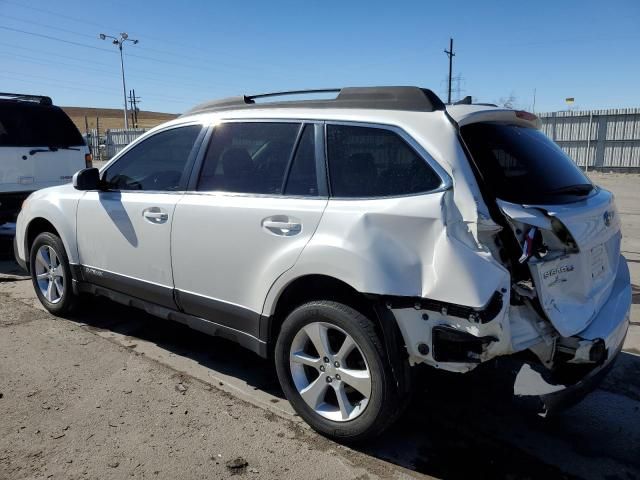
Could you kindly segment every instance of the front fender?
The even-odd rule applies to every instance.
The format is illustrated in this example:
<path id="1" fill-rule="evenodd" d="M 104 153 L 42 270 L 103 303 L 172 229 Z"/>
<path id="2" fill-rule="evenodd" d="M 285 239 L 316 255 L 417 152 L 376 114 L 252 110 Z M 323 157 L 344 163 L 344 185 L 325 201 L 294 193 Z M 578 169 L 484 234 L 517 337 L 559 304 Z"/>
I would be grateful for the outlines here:
<path id="1" fill-rule="evenodd" d="M 46 220 L 55 228 L 63 243 L 70 263 L 75 265 L 79 262 L 76 234 L 76 215 L 78 203 L 83 193 L 74 189 L 72 185 L 65 185 L 60 187 L 54 187 L 37 191 L 29 197 L 24 208 L 19 216 L 16 228 L 16 234 L 18 246 L 18 253 L 28 264 L 29 248 L 27 241 L 30 230 L 38 219 Z"/>

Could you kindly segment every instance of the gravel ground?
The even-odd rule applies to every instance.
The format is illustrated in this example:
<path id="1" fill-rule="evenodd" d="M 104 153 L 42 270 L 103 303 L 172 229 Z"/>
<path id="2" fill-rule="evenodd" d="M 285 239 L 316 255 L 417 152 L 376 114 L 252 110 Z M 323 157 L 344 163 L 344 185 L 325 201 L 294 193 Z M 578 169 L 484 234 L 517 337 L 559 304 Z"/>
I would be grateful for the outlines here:
<path id="1" fill-rule="evenodd" d="M 236 473 L 259 478 L 370 478 L 394 476 L 398 472 L 381 462 L 333 443 L 309 431 L 296 422 L 288 421 L 236 398 L 218 389 L 151 360 L 132 349 L 100 338 L 87 329 L 68 321 L 57 321 L 17 300 L 1 294 L 0 306 L 0 478 L 165 478 L 170 479 L 223 478 Z"/>

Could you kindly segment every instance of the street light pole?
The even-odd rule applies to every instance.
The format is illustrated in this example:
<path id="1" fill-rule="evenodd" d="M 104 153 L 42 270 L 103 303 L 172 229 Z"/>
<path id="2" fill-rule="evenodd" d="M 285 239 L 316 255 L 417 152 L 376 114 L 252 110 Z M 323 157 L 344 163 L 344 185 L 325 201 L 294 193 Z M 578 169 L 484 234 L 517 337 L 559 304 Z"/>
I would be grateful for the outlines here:
<path id="1" fill-rule="evenodd" d="M 120 53 L 121 67 L 122 80 L 123 94 L 123 104 L 124 108 L 123 112 L 124 116 L 124 128 L 128 130 L 128 119 L 127 104 L 126 89 L 125 76 L 123 56 L 123 44 L 127 41 L 131 41 L 134 45 L 138 43 L 138 40 L 133 40 L 128 38 L 128 34 L 124 32 L 117 37 L 109 36 L 101 33 L 98 37 L 103 40 L 107 38 L 113 39 L 112 44 L 117 45 Z"/>
<path id="2" fill-rule="evenodd" d="M 127 106 L 126 89 L 124 69 L 122 44 L 119 44 L 120 57 L 121 61 L 122 84 L 123 88 L 124 111 L 124 123 L 125 129 L 128 129 L 128 121 Z"/>

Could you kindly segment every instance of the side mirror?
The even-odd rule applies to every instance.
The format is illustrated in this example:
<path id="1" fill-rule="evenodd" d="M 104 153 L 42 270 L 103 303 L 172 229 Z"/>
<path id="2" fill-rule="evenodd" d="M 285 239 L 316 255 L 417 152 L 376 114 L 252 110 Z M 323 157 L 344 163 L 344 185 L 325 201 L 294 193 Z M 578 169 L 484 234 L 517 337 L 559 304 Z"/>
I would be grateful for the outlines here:
<path id="1" fill-rule="evenodd" d="M 90 190 L 98 190 L 100 186 L 100 181 L 99 170 L 96 168 L 87 168 L 81 170 L 74 174 L 72 182 L 75 189 L 83 191 Z"/>

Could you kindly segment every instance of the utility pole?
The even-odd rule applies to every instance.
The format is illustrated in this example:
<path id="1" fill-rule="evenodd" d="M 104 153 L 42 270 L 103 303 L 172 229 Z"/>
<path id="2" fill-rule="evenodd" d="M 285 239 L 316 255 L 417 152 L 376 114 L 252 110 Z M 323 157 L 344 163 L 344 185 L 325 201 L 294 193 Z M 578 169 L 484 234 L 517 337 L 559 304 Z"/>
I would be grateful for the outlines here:
<path id="1" fill-rule="evenodd" d="M 532 113 L 535 113 L 536 95 L 536 88 L 534 88 L 533 93 L 533 100 L 532 109 Z"/>
<path id="2" fill-rule="evenodd" d="M 138 40 L 133 40 L 128 38 L 128 34 L 124 32 L 117 37 L 112 36 L 101 33 L 98 37 L 102 40 L 108 38 L 112 39 L 112 44 L 117 45 L 120 52 L 121 67 L 122 79 L 123 93 L 124 107 L 124 128 L 128 130 L 127 105 L 127 99 L 125 79 L 124 65 L 123 56 L 123 47 L 124 43 L 128 41 L 133 43 L 134 45 L 138 43 Z"/>
<path id="3" fill-rule="evenodd" d="M 133 90 L 133 103 L 134 111 L 135 123 L 135 127 L 138 128 L 138 111 L 139 113 L 138 102 L 140 101 L 140 97 L 136 97 L 135 90 L 134 88 Z"/>
<path id="4" fill-rule="evenodd" d="M 129 90 L 129 108 L 131 112 L 131 120 L 134 128 L 138 128 L 138 110 L 139 112 L 138 104 L 140 101 L 140 97 L 137 97 L 135 93 L 135 89 L 131 89 L 133 90 Z"/>
<path id="5" fill-rule="evenodd" d="M 131 115 L 131 122 L 134 128 L 136 127 L 134 113 L 135 112 L 134 105 L 133 95 L 132 90 L 129 90 L 129 108 Z"/>
<path id="6" fill-rule="evenodd" d="M 453 40 L 454 39 L 450 38 L 450 43 L 449 50 L 444 49 L 444 53 L 446 53 L 449 59 L 449 66 L 448 87 L 448 104 L 451 104 L 452 82 L 452 67 L 453 57 L 456 55 L 453 51 Z"/>

